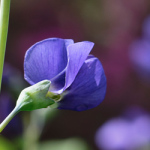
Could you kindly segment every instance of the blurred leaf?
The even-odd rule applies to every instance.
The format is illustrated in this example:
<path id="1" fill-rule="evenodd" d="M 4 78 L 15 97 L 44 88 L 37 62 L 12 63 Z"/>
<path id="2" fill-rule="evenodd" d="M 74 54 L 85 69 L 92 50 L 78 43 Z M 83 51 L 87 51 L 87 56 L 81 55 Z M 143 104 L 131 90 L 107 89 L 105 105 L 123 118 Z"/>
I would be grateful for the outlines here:
<path id="1" fill-rule="evenodd" d="M 8 140 L 2 136 L 0 134 L 0 150 L 16 150 L 13 144 Z"/>
<path id="2" fill-rule="evenodd" d="M 36 113 L 37 113 L 38 118 L 40 118 L 39 120 L 41 123 L 41 119 L 44 119 L 46 122 L 51 120 L 56 117 L 59 113 L 59 110 L 58 109 L 54 109 L 49 107 L 47 108 L 45 110 L 45 108 L 33 111 Z"/>
<path id="3" fill-rule="evenodd" d="M 55 140 L 44 142 L 41 144 L 40 143 L 39 150 L 90 150 L 90 149 L 86 142 L 83 140 L 79 138 L 69 138 L 71 139 L 59 140 Z"/>

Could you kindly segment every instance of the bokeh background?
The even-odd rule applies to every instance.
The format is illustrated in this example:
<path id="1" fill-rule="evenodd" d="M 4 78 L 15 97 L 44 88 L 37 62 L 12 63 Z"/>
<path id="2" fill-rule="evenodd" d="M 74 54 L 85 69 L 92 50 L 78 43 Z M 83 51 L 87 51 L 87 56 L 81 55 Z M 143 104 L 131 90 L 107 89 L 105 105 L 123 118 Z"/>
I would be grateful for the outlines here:
<path id="1" fill-rule="evenodd" d="M 150 14 L 150 0 L 86 0 L 38 0 L 12 0 L 11 5 L 9 29 L 6 53 L 5 58 L 5 62 L 16 68 L 20 72 L 20 76 L 23 80 L 23 67 L 24 55 L 26 51 L 30 46 L 39 41 L 47 38 L 56 37 L 72 39 L 76 42 L 89 40 L 95 43 L 95 44 L 92 54 L 99 58 L 103 65 L 107 79 L 107 91 L 105 99 L 98 107 L 84 112 L 76 112 L 64 110 L 59 110 L 58 115 L 46 124 L 39 141 L 62 139 L 73 137 L 80 137 L 87 143 L 92 150 L 99 150 L 95 142 L 95 134 L 98 128 L 110 119 L 118 116 L 130 107 L 139 107 L 149 113 L 150 111 L 150 77 L 145 79 L 138 74 L 132 61 L 130 58 L 131 44 L 137 39 L 142 37 L 143 22 Z M 16 133 L 13 126 L 11 126 L 9 131 L 4 131 L 4 136 L 9 139 L 20 136 L 22 131 L 20 126 L 20 132 Z M 19 114 L 20 119 L 27 112 Z M 4 86 L 2 87 L 5 91 L 8 88 Z M 15 88 L 18 83 L 13 83 Z M 23 87 L 19 85 L 21 91 Z M 13 98 L 17 98 L 17 93 Z M 23 85 L 28 86 L 26 82 Z"/>

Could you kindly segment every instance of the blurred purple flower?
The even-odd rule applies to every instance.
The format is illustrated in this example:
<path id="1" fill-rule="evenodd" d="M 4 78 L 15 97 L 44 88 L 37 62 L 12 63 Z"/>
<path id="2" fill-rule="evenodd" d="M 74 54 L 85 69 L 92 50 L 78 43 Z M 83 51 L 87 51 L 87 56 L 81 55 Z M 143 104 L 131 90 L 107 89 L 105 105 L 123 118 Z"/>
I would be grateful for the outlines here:
<path id="1" fill-rule="evenodd" d="M 20 71 L 15 68 L 9 64 L 7 63 L 5 63 L 3 71 L 2 82 L 2 87 L 0 97 L 0 122 L 2 122 L 9 114 L 15 106 L 15 100 L 20 92 L 20 90 L 24 88 L 25 87 L 25 83 L 21 74 Z M 22 123 L 20 119 L 20 116 L 16 116 L 8 125 L 8 129 L 4 131 L 4 133 L 3 134 L 8 137 L 14 137 L 14 135 L 17 136 L 21 133 L 22 129 Z"/>
<path id="2" fill-rule="evenodd" d="M 115 118 L 108 121 L 103 125 L 98 130 L 95 137 L 96 143 L 99 148 L 105 150 L 138 150 L 146 150 L 146 148 L 150 148 L 149 146 L 150 140 L 150 116 L 146 114 L 138 114 L 138 116 L 132 116 L 132 120 L 129 116 L 129 119 L 121 117 Z"/>
<path id="3" fill-rule="evenodd" d="M 2 90 L 0 97 L 0 122 L 1 122 L 10 114 L 11 110 L 15 107 L 15 103 L 13 101 L 12 96 L 7 92 L 3 92 Z M 20 117 L 21 116 L 18 116 L 14 118 L 8 125 L 8 126 L 7 130 L 4 130 L 3 135 L 7 136 L 5 137 L 10 137 L 14 138 L 15 135 L 15 137 L 19 135 L 20 135 L 20 134 L 22 131 L 22 123 Z"/>
<path id="4" fill-rule="evenodd" d="M 8 88 L 11 92 L 16 93 L 16 94 L 18 98 L 18 94 L 21 92 L 19 91 L 23 89 L 27 86 L 22 76 L 22 73 L 16 68 L 15 68 L 9 64 L 7 63 L 5 63 L 4 66 L 3 74 L 2 79 L 2 88 L 6 88 L 8 91 Z"/>
<path id="5" fill-rule="evenodd" d="M 131 60 L 134 65 L 134 67 L 138 74 L 142 77 L 150 80 L 150 41 L 148 41 L 144 39 L 139 39 L 141 40 L 135 40 L 137 41 L 133 42 L 130 48 L 131 48 L 130 51 L 131 49 L 130 54 L 130 58 Z"/>
<path id="6" fill-rule="evenodd" d="M 149 16 L 144 20 L 143 25 L 143 29 L 142 27 L 143 35 L 144 37 L 150 40 L 150 16 Z"/>
<path id="7" fill-rule="evenodd" d="M 134 41 L 130 46 L 129 56 L 133 64 L 136 71 L 141 78 L 142 76 L 142 78 L 147 80 L 147 78 L 150 82 L 150 17 L 147 17 L 144 22 L 143 25 L 143 34 L 141 38 Z"/>
<path id="8" fill-rule="evenodd" d="M 73 40 L 69 39 L 66 40 L 58 38 L 51 38 L 39 42 L 32 46 L 27 52 L 25 56 L 24 67 L 25 75 L 25 79 L 32 85 L 42 80 L 47 79 L 51 81 L 50 91 L 54 93 L 62 95 L 62 99 L 57 103 L 59 104 L 58 109 L 67 109 L 71 110 L 80 111 L 86 110 L 95 107 L 101 103 L 105 96 L 106 90 L 106 79 L 102 65 L 99 60 L 95 57 L 89 54 L 93 47 L 94 43 L 86 41 L 82 42 L 74 43 Z"/>

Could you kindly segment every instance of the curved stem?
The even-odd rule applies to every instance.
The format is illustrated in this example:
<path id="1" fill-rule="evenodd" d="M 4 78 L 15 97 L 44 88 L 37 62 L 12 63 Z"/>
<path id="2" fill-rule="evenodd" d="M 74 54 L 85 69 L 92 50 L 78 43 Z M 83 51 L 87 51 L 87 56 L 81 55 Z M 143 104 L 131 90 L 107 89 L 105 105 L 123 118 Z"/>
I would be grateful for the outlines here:
<path id="1" fill-rule="evenodd" d="M 6 44 L 7 38 L 8 28 L 9 20 L 10 4 L 10 0 L 1 0 L 1 4 L 0 17 L 0 89 L 1 91 L 1 87 L 3 68 L 5 54 Z"/>
<path id="2" fill-rule="evenodd" d="M 19 111 L 19 107 L 15 107 L 12 112 L 8 115 L 0 125 L 0 134 L 6 126 L 12 119 Z"/>

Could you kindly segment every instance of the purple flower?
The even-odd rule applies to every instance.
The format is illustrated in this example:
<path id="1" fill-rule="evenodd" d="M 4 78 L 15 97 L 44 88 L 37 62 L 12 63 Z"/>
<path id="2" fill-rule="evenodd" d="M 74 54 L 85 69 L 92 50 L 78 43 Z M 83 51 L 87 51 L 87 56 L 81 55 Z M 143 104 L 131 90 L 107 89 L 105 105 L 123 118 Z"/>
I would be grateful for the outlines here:
<path id="1" fill-rule="evenodd" d="M 19 70 L 15 68 L 9 64 L 5 62 L 3 70 L 2 83 L 2 87 L 0 97 L 0 122 L 1 122 L 9 115 L 10 111 L 14 108 L 15 104 L 15 100 L 13 99 L 16 99 L 20 91 L 21 88 L 22 90 L 25 86 L 26 85 L 24 79 L 23 81 L 22 75 Z M 15 136 L 15 137 L 21 134 L 22 130 L 22 124 L 21 120 L 19 116 L 17 116 L 12 120 L 8 126 L 8 129 L 3 132 L 3 133 L 5 136 L 10 138 Z"/>
<path id="2" fill-rule="evenodd" d="M 78 111 L 81 111 L 93 108 L 100 104 L 105 97 L 106 89 L 106 79 L 102 65 L 99 60 L 95 57 L 89 54 L 93 47 L 94 43 L 86 41 L 82 42 L 74 43 L 73 40 L 69 39 L 66 40 L 57 38 L 49 38 L 51 39 L 46 39 L 37 43 L 28 49 L 25 56 L 24 67 L 25 74 L 24 76 L 27 81 L 32 85 L 38 82 L 46 79 L 51 81 L 51 86 L 49 91 L 61 96 L 58 102 L 58 109 L 66 109 Z"/>

